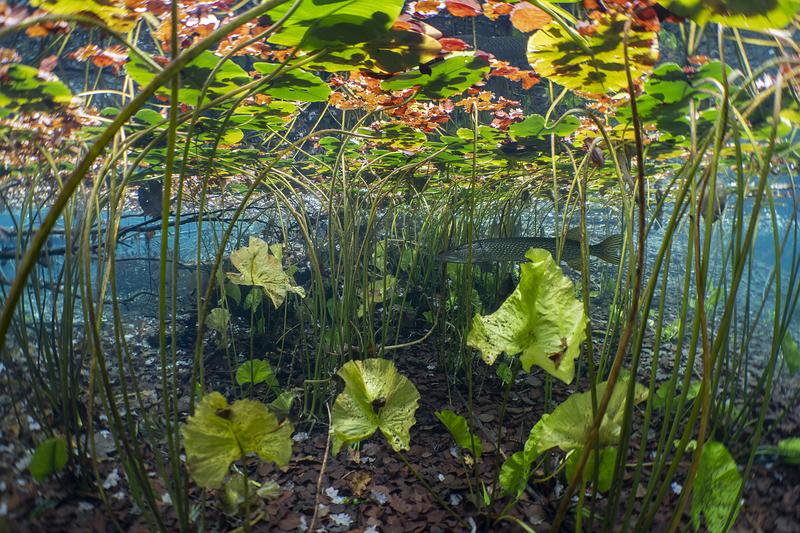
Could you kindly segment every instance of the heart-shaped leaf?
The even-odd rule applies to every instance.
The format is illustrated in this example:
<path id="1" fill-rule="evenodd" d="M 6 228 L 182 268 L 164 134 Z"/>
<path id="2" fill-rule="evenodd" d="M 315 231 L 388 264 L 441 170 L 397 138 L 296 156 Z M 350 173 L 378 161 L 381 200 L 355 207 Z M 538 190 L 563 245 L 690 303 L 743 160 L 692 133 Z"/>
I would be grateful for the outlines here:
<path id="1" fill-rule="evenodd" d="M 373 358 L 360 361 L 350 361 L 344 364 L 337 373 L 345 382 L 345 390 L 336 398 L 332 411 L 333 451 L 337 454 L 343 445 L 359 442 L 369 437 L 379 428 L 391 446 L 396 451 L 409 449 L 410 441 L 409 431 L 415 422 L 415 414 L 420 396 L 412 382 L 398 372 L 393 362 L 385 359 Z"/>
<path id="2" fill-rule="evenodd" d="M 408 72 L 397 75 L 382 82 L 380 87 L 385 90 L 400 90 L 415 87 L 419 87 L 418 98 L 423 99 L 437 99 L 449 97 L 462 92 L 482 80 L 489 71 L 489 63 L 484 57 L 476 56 L 467 52 L 453 54 L 446 59 L 430 66 L 428 73 L 424 72 L 418 67 Z"/>
<path id="3" fill-rule="evenodd" d="M 269 245 L 264 241 L 256 237 L 251 236 L 248 246 L 238 249 L 231 253 L 230 258 L 238 273 L 227 273 L 228 278 L 234 283 L 241 285 L 252 285 L 262 287 L 264 291 L 271 299 L 275 308 L 280 307 L 289 291 L 305 298 L 305 292 L 303 288 L 292 284 L 292 280 L 282 267 L 282 253 L 280 245 Z"/>
<path id="4" fill-rule="evenodd" d="M 255 359 L 251 361 L 247 361 L 238 367 L 236 374 L 236 380 L 238 385 L 248 384 L 255 385 L 266 382 L 271 387 L 277 387 L 278 383 L 271 366 L 267 360 Z"/>
<path id="5" fill-rule="evenodd" d="M 536 364 L 567 384 L 574 378 L 574 362 L 580 352 L 580 345 L 585 337 L 586 318 L 582 303 L 576 299 L 572 281 L 565 276 L 548 251 L 541 249 L 530 249 L 525 256 L 530 262 L 520 264 L 520 283 L 495 313 L 485 316 L 475 315 L 467 339 L 468 345 L 481 351 L 482 359 L 489 365 L 493 364 L 499 354 L 505 352 L 509 357 L 521 353 L 520 359 L 525 370 L 529 372 L 532 365 Z"/>
<path id="6" fill-rule="evenodd" d="M 263 403 L 252 400 L 239 400 L 229 405 L 223 396 L 216 391 L 204 396 L 199 404 L 194 415 L 190 417 L 182 429 L 187 458 L 187 466 L 192 477 L 200 486 L 211 489 L 221 486 L 232 462 L 254 451 L 262 460 L 272 461 L 281 466 L 287 464 L 291 456 L 293 426 L 287 421 L 279 424 L 275 415 Z"/>

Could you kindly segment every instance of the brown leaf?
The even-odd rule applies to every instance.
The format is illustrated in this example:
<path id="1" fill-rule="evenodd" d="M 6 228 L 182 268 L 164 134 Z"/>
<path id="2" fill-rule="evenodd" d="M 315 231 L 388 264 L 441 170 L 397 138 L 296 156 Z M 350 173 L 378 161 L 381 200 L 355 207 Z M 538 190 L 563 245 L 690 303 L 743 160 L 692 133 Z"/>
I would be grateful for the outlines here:
<path id="1" fill-rule="evenodd" d="M 520 2 L 514 6 L 513 10 L 510 17 L 511 21 L 515 28 L 523 32 L 532 32 L 540 29 L 552 21 L 552 17 L 548 14 L 539 8 L 534 6 L 527 2 Z"/>
<path id="2" fill-rule="evenodd" d="M 446 0 L 445 4 L 448 11 L 455 17 L 473 17 L 482 14 L 482 9 L 479 3 L 475 0 Z"/>

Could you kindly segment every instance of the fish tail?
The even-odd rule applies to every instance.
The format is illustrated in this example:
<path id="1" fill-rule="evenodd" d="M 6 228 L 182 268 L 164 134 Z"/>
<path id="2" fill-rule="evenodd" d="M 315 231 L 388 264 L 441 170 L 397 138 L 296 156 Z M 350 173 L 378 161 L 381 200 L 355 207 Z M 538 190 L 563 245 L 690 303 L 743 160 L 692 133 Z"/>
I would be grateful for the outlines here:
<path id="1" fill-rule="evenodd" d="M 612 264 L 619 264 L 621 257 L 621 251 L 624 240 L 623 234 L 616 234 L 608 237 L 598 244 L 590 246 L 590 254 L 602 260 Z"/>

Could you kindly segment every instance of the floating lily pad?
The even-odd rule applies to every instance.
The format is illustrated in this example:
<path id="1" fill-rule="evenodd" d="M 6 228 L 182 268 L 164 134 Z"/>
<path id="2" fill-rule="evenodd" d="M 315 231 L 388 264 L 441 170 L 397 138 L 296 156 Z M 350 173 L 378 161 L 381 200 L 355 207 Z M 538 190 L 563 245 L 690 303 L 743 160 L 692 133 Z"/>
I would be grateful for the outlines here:
<path id="1" fill-rule="evenodd" d="M 561 137 L 569 135 L 579 128 L 580 122 L 578 118 L 572 115 L 565 117 L 555 125 L 546 125 L 544 116 L 534 114 L 527 117 L 521 122 L 512 124 L 509 129 L 509 133 L 515 140 L 535 138 L 541 138 L 554 134 Z"/>
<path id="2" fill-rule="evenodd" d="M 625 68 L 623 35 L 626 19 L 620 15 L 610 15 L 595 22 L 591 35 L 585 37 L 586 50 L 556 22 L 552 22 L 537 32 L 529 39 L 527 52 L 529 62 L 537 73 L 569 89 L 592 95 L 600 95 L 625 89 L 628 85 Z M 652 70 L 658 58 L 657 35 L 653 31 L 631 30 L 628 35 L 629 55 L 632 78 L 636 79 Z"/>
<path id="3" fill-rule="evenodd" d="M 468 345 L 481 351 L 482 359 L 488 364 L 493 364 L 499 354 L 505 352 L 509 357 L 521 353 L 520 361 L 527 372 L 534 363 L 552 375 L 568 384 L 574 377 L 574 362 L 580 352 L 580 346 L 585 337 L 586 318 L 582 303 L 576 299 L 573 283 L 565 276 L 548 251 L 541 249 L 531 249 L 525 255 L 529 261 L 520 265 L 521 274 L 518 286 L 494 314 L 485 316 L 475 315 L 467 339 Z"/>
<path id="4" fill-rule="evenodd" d="M 200 90 L 221 59 L 211 52 L 206 51 L 190 62 L 181 71 L 179 97 L 180 102 L 190 105 L 196 105 L 200 96 Z M 238 88 L 252 80 L 246 71 L 234 62 L 227 60 L 214 75 L 213 81 L 209 84 L 208 91 L 205 97 L 206 102 L 211 97 L 223 95 Z M 126 71 L 131 78 L 139 84 L 143 86 L 151 82 L 156 74 L 149 65 L 136 55 L 132 55 L 129 62 L 125 66 Z M 160 95 L 169 96 L 171 90 L 167 87 L 162 87 L 156 93 Z"/>
<path id="5" fill-rule="evenodd" d="M 82 15 L 96 18 L 114 30 L 121 32 L 127 32 L 135 27 L 136 19 L 133 13 L 127 10 L 124 1 L 103 1 L 99 2 L 94 0 L 31 0 L 30 4 L 55 15 Z"/>
<path id="6" fill-rule="evenodd" d="M 661 0 L 660 3 L 675 14 L 689 18 L 701 24 L 712 22 L 726 26 L 754 30 L 780 29 L 790 24 L 800 9 L 800 0 L 769 0 L 765 1 L 751 0 Z"/>
<path id="7" fill-rule="evenodd" d="M 291 436 L 293 429 L 288 421 L 279 424 L 275 415 L 261 402 L 250 400 L 239 400 L 229 405 L 223 396 L 216 391 L 204 396 L 193 415 L 182 429 L 187 458 L 187 466 L 192 477 L 200 486 L 211 489 L 221 486 L 232 462 L 254 451 L 262 460 L 272 461 L 281 466 L 287 464 L 291 456 Z"/>
<path id="8" fill-rule="evenodd" d="M 10 64 L 5 67 L 5 73 L 0 77 L 0 109 L 25 112 L 48 110 L 71 103 L 72 94 L 65 84 L 56 80 L 47 81 L 40 79 L 38 69 L 30 66 L 19 64 Z"/>
<path id="9" fill-rule="evenodd" d="M 385 0 L 378 2 L 371 0 L 302 0 L 297 8 L 284 23 L 282 27 L 268 39 L 271 43 L 308 50 L 317 50 L 325 48 L 344 48 L 377 39 L 387 32 L 400 14 L 405 0 Z M 287 2 L 269 11 L 269 15 L 273 20 L 277 20 L 286 14 L 292 6 L 293 2 Z"/>
<path id="10" fill-rule="evenodd" d="M 337 373 L 345 382 L 345 389 L 336 399 L 332 411 L 333 451 L 337 454 L 342 446 L 361 441 L 369 437 L 379 428 L 391 446 L 396 451 L 409 450 L 410 442 L 409 432 L 415 421 L 415 414 L 420 396 L 413 383 L 397 371 L 393 362 L 385 359 L 372 358 L 361 361 L 351 361 L 344 364 Z"/>
<path id="11" fill-rule="evenodd" d="M 282 253 L 280 245 L 269 245 L 261 239 L 251 236 L 248 246 L 238 249 L 231 253 L 230 258 L 238 273 L 227 273 L 228 278 L 234 283 L 241 285 L 260 286 L 270 298 L 276 309 L 281 305 L 290 291 L 304 298 L 306 293 L 303 288 L 292 284 L 292 280 L 284 270 L 282 264 Z"/>
<path id="12" fill-rule="evenodd" d="M 276 98 L 301 102 L 326 102 L 331 92 L 330 88 L 323 80 L 308 72 L 297 69 L 283 71 L 270 81 L 268 86 L 261 91 Z M 258 62 L 253 65 L 254 69 L 261 74 L 267 76 L 274 73 L 281 65 L 273 63 Z"/>
<path id="13" fill-rule="evenodd" d="M 430 73 L 422 72 L 419 67 L 408 72 L 397 75 L 382 82 L 380 87 L 385 90 L 400 90 L 415 87 L 419 87 L 418 98 L 423 99 L 437 99 L 449 97 L 462 92 L 482 80 L 489 71 L 489 63 L 485 58 L 468 53 L 458 53 L 452 55 L 443 61 L 430 65 Z"/>

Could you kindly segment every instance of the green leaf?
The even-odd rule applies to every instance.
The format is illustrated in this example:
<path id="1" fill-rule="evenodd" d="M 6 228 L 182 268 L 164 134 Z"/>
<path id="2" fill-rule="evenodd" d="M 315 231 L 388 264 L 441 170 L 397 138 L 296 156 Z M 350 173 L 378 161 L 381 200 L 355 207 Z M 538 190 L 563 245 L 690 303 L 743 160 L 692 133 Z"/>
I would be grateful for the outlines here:
<path id="1" fill-rule="evenodd" d="M 284 23 L 280 29 L 269 37 L 268 42 L 289 47 L 298 47 L 302 50 L 317 50 L 325 48 L 344 48 L 377 39 L 387 32 L 400 14 L 405 0 L 385 0 L 378 2 L 371 0 L 302 0 L 297 8 Z M 287 2 L 271 10 L 268 14 L 273 20 L 277 20 L 288 12 L 293 3 Z"/>
<path id="2" fill-rule="evenodd" d="M 211 489 L 221 486 L 231 463 L 249 453 L 255 452 L 262 460 L 274 462 L 280 466 L 287 464 L 291 456 L 292 436 L 293 427 L 287 420 L 279 424 L 275 415 L 263 403 L 252 400 L 239 400 L 229 405 L 223 396 L 216 391 L 204 396 L 194 415 L 190 416 L 182 431 L 187 458 L 187 467 L 192 477 L 200 486 Z"/>
<path id="3" fill-rule="evenodd" d="M 193 106 L 197 105 L 200 95 L 200 91 L 214 69 L 222 59 L 209 51 L 205 51 L 181 69 L 179 97 L 180 102 Z M 251 77 L 238 65 L 232 61 L 226 60 L 215 74 L 206 94 L 203 100 L 208 101 L 211 97 L 224 95 L 251 81 Z M 132 55 L 125 68 L 129 76 L 141 86 L 145 86 L 154 79 L 156 74 L 150 65 L 146 63 L 138 56 Z M 169 96 L 170 89 L 163 87 L 156 93 L 163 96 Z"/>
<path id="4" fill-rule="evenodd" d="M 228 278 L 234 283 L 241 285 L 253 285 L 261 287 L 270 298 L 276 310 L 283 302 L 288 292 L 292 292 L 304 298 L 306 293 L 302 287 L 294 286 L 290 278 L 283 269 L 281 260 L 282 254 L 280 245 L 269 245 L 261 239 L 251 236 L 248 246 L 238 249 L 231 253 L 230 258 L 238 273 L 227 273 Z"/>
<path id="5" fill-rule="evenodd" d="M 711 533 L 724 532 L 728 517 L 733 513 L 731 524 L 735 522 L 735 518 L 740 509 L 739 492 L 742 486 L 742 479 L 736 464 L 728 451 L 722 443 L 714 441 L 708 441 L 704 445 L 692 495 L 692 524 L 697 531 L 701 524 L 700 516 L 704 516 L 707 530 Z"/>
<path id="6" fill-rule="evenodd" d="M 277 398 L 268 404 L 269 409 L 273 411 L 280 419 L 288 417 L 291 411 L 292 405 L 299 395 L 296 392 L 290 390 L 286 391 L 282 391 Z"/>
<path id="7" fill-rule="evenodd" d="M 800 370 L 800 348 L 797 343 L 788 332 L 785 335 L 781 344 L 781 349 L 784 360 L 789 370 L 790 375 L 796 375 Z"/>
<path id="8" fill-rule="evenodd" d="M 31 0 L 30 4 L 55 15 L 83 15 L 98 19 L 110 28 L 119 32 L 126 32 L 132 30 L 137 21 L 125 7 L 125 2 L 119 1 L 104 1 L 100 2 L 93 0 Z"/>
<path id="9" fill-rule="evenodd" d="M 600 449 L 599 454 L 600 460 L 597 490 L 602 493 L 610 490 L 613 480 L 614 471 L 618 450 L 616 447 L 608 447 Z M 573 481 L 583 448 L 579 448 L 570 453 L 566 460 L 565 472 L 568 482 Z M 595 463 L 595 452 L 592 451 L 589 457 L 583 472 L 584 477 L 589 478 L 594 475 Z"/>
<path id="10" fill-rule="evenodd" d="M 236 372 L 236 380 L 238 385 L 248 384 L 255 385 L 266 382 L 271 387 L 277 387 L 278 383 L 270 364 L 265 360 L 255 359 L 246 362 L 239 366 Z"/>
<path id="11" fill-rule="evenodd" d="M 66 85 L 56 80 L 45 80 L 39 78 L 39 70 L 35 67 L 19 64 L 9 64 L 4 67 L 5 71 L 0 78 L 0 109 L 5 109 L 10 111 L 29 112 L 43 110 L 50 110 L 70 103 L 72 99 L 72 94 Z"/>
<path id="12" fill-rule="evenodd" d="M 502 351 L 510 357 L 522 352 L 520 359 L 524 369 L 528 372 L 533 364 L 537 364 L 550 374 L 567 383 L 572 381 L 575 369 L 574 362 L 580 352 L 580 346 L 585 337 L 586 319 L 582 303 L 576 299 L 572 281 L 565 276 L 548 251 L 541 249 L 530 249 L 525 256 L 530 262 L 520 264 L 520 282 L 514 291 L 494 314 L 484 316 L 475 315 L 467 339 L 468 346 L 480 350 L 484 361 L 491 366 Z"/>
<path id="13" fill-rule="evenodd" d="M 409 449 L 410 441 L 409 431 L 415 422 L 414 416 L 420 396 L 412 382 L 398 372 L 392 361 L 383 359 L 373 358 L 360 361 L 349 361 L 340 368 L 338 375 L 344 380 L 345 388 L 335 401 L 332 411 L 332 428 L 334 440 L 333 451 L 337 454 L 343 445 L 359 442 L 369 437 L 379 428 L 391 446 L 396 451 Z"/>
<path id="14" fill-rule="evenodd" d="M 489 71 L 489 62 L 484 58 L 467 52 L 451 54 L 446 60 L 430 65 L 430 74 L 422 73 L 419 67 L 407 72 L 392 77 L 380 83 L 383 90 L 401 90 L 416 87 L 420 88 L 417 97 L 421 99 L 438 99 L 445 98 L 461 93 L 484 78 Z"/>
<path id="15" fill-rule="evenodd" d="M 226 333 L 230 319 L 230 314 L 227 309 L 218 307 L 211 310 L 208 315 L 206 322 L 209 328 L 220 333 Z"/>
<path id="16" fill-rule="evenodd" d="M 511 125 L 508 131 L 511 136 L 516 140 L 526 139 L 527 138 L 540 139 L 553 134 L 562 137 L 569 135 L 579 128 L 580 122 L 577 117 L 570 115 L 566 117 L 554 126 L 546 126 L 544 117 L 537 114 L 526 117 L 523 121 Z"/>
<path id="17" fill-rule="evenodd" d="M 331 92 L 330 87 L 322 80 L 313 74 L 297 69 L 283 71 L 270 81 L 269 85 L 260 91 L 276 98 L 302 102 L 323 102 L 327 100 Z M 262 75 L 268 76 L 277 70 L 281 65 L 272 63 L 258 62 L 253 64 L 253 68 Z"/>
<path id="18" fill-rule="evenodd" d="M 502 465 L 499 475 L 499 483 L 505 494 L 513 495 L 517 498 L 523 493 L 526 487 L 530 472 L 532 462 L 528 461 L 523 451 L 518 451 L 506 459 Z"/>
<path id="19" fill-rule="evenodd" d="M 247 493 L 248 499 L 251 504 L 258 498 L 258 492 L 261 486 L 259 482 L 248 478 L 243 474 L 237 473 L 224 483 L 223 490 L 219 493 L 219 497 L 222 510 L 229 515 L 239 515 L 245 508 L 245 493 Z M 245 483 L 248 484 L 245 490 Z"/>
<path id="20" fill-rule="evenodd" d="M 777 446 L 778 452 L 785 462 L 789 464 L 800 465 L 800 437 L 792 437 L 794 438 L 789 438 L 779 441 Z"/>
<path id="21" fill-rule="evenodd" d="M 475 456 L 476 460 L 480 458 L 482 450 L 482 443 L 478 436 L 471 432 L 466 420 L 463 416 L 457 414 L 451 410 L 443 410 L 435 413 L 435 415 L 445 426 L 460 448 L 468 450 Z"/>
<path id="22" fill-rule="evenodd" d="M 624 29 L 627 19 L 618 13 L 597 20 L 592 27 L 592 33 L 585 37 L 587 51 L 557 22 L 552 22 L 531 36 L 527 47 L 528 61 L 537 73 L 569 89 L 592 95 L 601 95 L 626 89 L 627 85 L 624 56 Z M 636 79 L 652 70 L 658 58 L 657 33 L 650 31 L 637 31 L 631 30 L 628 35 L 631 76 Z"/>
<path id="23" fill-rule="evenodd" d="M 60 472 L 65 468 L 68 461 L 67 441 L 62 437 L 52 437 L 40 443 L 36 448 L 32 456 L 30 464 L 30 472 L 36 481 L 41 482 L 56 473 Z"/>
<path id="24" fill-rule="evenodd" d="M 770 0 L 766 1 L 744 0 L 662 0 L 660 4 L 679 16 L 690 18 L 700 24 L 712 22 L 727 26 L 752 30 L 781 29 L 790 24 L 800 9 L 800 0 Z"/>
<path id="25" fill-rule="evenodd" d="M 588 440 L 593 420 L 591 397 L 591 391 L 574 393 L 556 407 L 554 411 L 534 426 L 525 447 L 533 455 L 538 455 L 554 447 L 567 451 L 583 447 Z M 618 379 L 610 398 L 606 412 L 600 426 L 598 441 L 599 447 L 615 446 L 619 444 L 621 434 L 623 418 L 627 402 L 628 387 L 631 379 L 629 375 L 622 375 Z M 635 383 L 634 404 L 638 404 L 647 398 L 648 390 L 642 385 Z M 596 393 L 598 400 L 603 397 L 608 381 L 597 384 Z"/>

